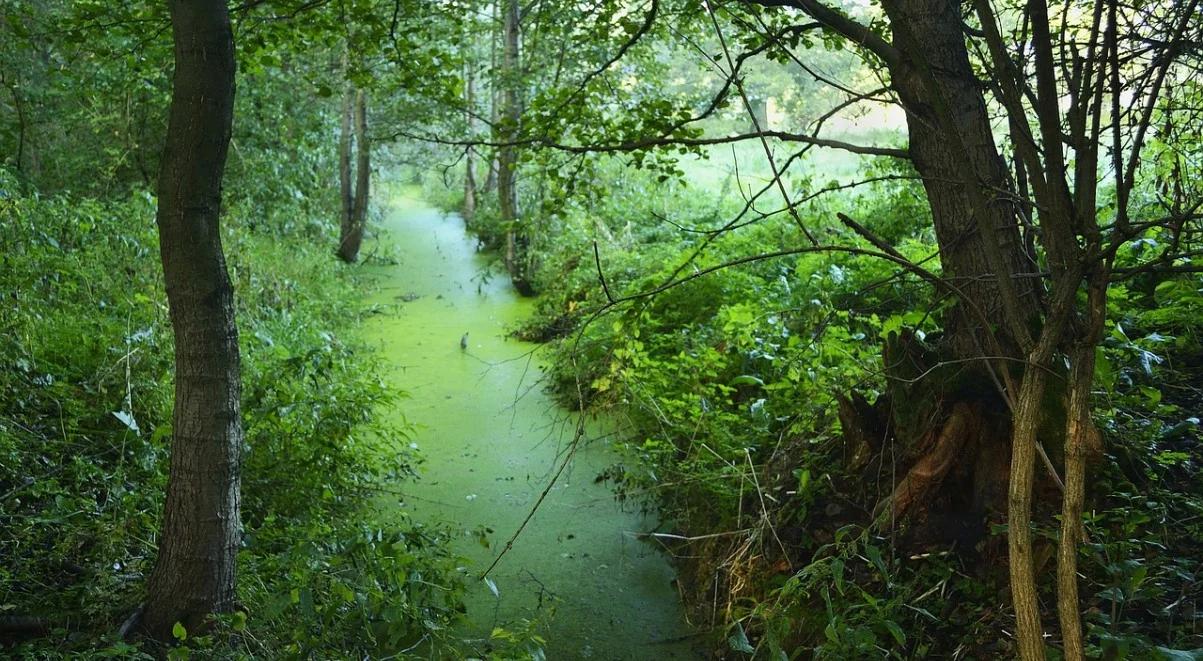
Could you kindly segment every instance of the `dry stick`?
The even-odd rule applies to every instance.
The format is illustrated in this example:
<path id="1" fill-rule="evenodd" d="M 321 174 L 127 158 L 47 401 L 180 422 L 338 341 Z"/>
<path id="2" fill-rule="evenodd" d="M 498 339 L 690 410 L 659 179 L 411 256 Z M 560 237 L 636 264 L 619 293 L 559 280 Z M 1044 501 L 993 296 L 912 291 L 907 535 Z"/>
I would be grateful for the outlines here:
<path id="1" fill-rule="evenodd" d="M 687 147 L 699 147 L 733 143 L 747 140 L 771 138 L 785 142 L 795 142 L 815 146 L 832 148 L 863 155 L 884 156 L 906 160 L 911 158 L 906 149 L 860 145 L 843 141 L 784 131 L 768 130 L 728 136 L 689 138 L 674 137 L 670 134 L 609 144 L 569 144 L 557 142 L 546 136 L 539 136 L 506 140 L 462 140 L 441 138 L 435 135 L 416 133 L 402 129 L 398 129 L 390 133 L 381 135 L 382 139 L 406 138 L 434 144 L 462 147 L 466 146 L 483 147 L 541 147 L 576 154 L 629 152 L 660 147 L 682 146 Z"/>
<path id="2" fill-rule="evenodd" d="M 760 215 L 748 220 L 743 220 L 744 216 L 755 209 L 748 205 L 736 216 L 734 224 L 729 224 L 717 229 L 702 229 L 686 227 L 658 214 L 652 214 L 685 232 L 701 234 L 714 234 L 745 227 L 787 212 L 797 208 L 808 202 L 826 194 L 880 182 L 901 180 L 918 181 L 919 177 L 911 175 L 882 175 L 841 184 L 837 184 L 813 191 L 793 201 L 791 206 L 767 212 L 756 212 Z M 781 169 L 785 171 L 795 158 L 805 153 L 806 149 L 791 155 Z M 751 201 L 754 202 L 774 185 L 770 183 L 755 194 Z"/>
<path id="3" fill-rule="evenodd" d="M 702 535 L 692 536 L 688 536 L 665 533 L 628 533 L 635 537 L 648 537 L 656 539 L 667 539 L 690 542 L 723 537 L 746 534 L 754 530 L 750 528 Z"/>
<path id="4" fill-rule="evenodd" d="M 595 264 L 599 281 L 602 287 L 608 302 L 613 304 L 615 300 L 610 291 L 601 266 L 599 250 L 596 239 L 593 243 L 593 249 L 595 260 Z"/>
<path id="5" fill-rule="evenodd" d="M 785 560 L 791 571 L 793 571 L 793 563 L 769 516 L 762 487 L 759 483 L 756 473 L 756 468 L 752 461 L 749 448 L 744 448 L 745 455 L 750 471 L 751 478 L 756 489 L 758 498 L 761 506 L 763 520 L 770 530 L 782 553 L 782 556 Z"/>

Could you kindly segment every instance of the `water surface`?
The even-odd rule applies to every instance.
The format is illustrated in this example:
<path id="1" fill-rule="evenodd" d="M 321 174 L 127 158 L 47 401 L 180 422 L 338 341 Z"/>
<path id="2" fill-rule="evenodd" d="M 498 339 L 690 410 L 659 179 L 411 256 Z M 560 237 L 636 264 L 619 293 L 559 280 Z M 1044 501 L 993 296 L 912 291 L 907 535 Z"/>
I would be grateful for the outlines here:
<path id="1" fill-rule="evenodd" d="M 397 485 L 405 494 L 398 504 L 420 521 L 448 521 L 466 530 L 491 529 L 491 547 L 485 550 L 474 536 L 466 533 L 455 550 L 471 560 L 466 570 L 475 578 L 489 564 L 529 512 L 562 462 L 575 434 L 576 417 L 554 404 L 543 391 L 537 346 L 507 338 L 507 331 L 532 312 L 532 303 L 513 294 L 504 277 L 483 278 L 486 259 L 478 254 L 459 217 L 438 212 L 403 193 L 395 196 L 384 224 L 399 261 L 395 266 L 371 267 L 381 279 L 378 300 L 389 311 L 369 323 L 368 338 L 380 343 L 392 372 L 390 382 L 410 394 L 397 404 L 397 412 L 418 427 L 414 439 L 426 460 L 420 480 Z M 473 580 L 461 633 L 483 653 L 493 627 L 519 628 L 523 620 L 546 619 L 547 659 L 697 659 L 675 586 L 673 571 L 662 554 L 636 535 L 654 529 L 656 522 L 632 506 L 620 507 L 607 487 L 594 479 L 616 460 L 603 438 L 583 444 L 512 548 L 491 574 L 498 596 L 483 581 Z M 586 438 L 605 437 L 593 423 Z M 468 349 L 460 349 L 463 333 L 468 333 Z"/>

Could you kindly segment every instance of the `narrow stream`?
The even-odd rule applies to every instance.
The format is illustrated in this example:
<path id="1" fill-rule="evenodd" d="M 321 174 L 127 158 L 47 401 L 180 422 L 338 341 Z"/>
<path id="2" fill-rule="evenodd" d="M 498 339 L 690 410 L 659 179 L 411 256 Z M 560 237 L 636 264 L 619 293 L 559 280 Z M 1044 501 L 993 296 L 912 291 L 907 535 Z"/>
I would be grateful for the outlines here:
<path id="1" fill-rule="evenodd" d="M 381 278 L 379 300 L 391 311 L 369 323 L 368 338 L 381 344 L 392 372 L 390 382 L 410 394 L 397 405 L 398 414 L 418 427 L 414 439 L 426 460 L 420 480 L 401 485 L 407 495 L 400 504 L 419 520 L 448 522 L 469 531 L 483 527 L 493 529 L 488 550 L 467 533 L 454 550 L 470 559 L 469 576 L 478 576 L 522 522 L 551 479 L 574 435 L 576 416 L 555 405 L 544 392 L 534 345 L 506 338 L 507 331 L 532 311 L 532 303 L 514 295 L 505 278 L 481 279 L 486 259 L 477 254 L 460 218 L 431 209 L 405 189 L 394 197 L 384 224 L 400 259 L 397 266 L 372 267 Z M 547 659 L 701 659 L 685 622 L 671 568 L 662 554 L 634 534 L 654 529 L 655 519 L 640 514 L 634 505 L 620 506 L 606 486 L 594 478 L 616 459 L 602 439 L 582 446 L 514 545 L 490 575 L 498 595 L 483 582 L 473 579 L 461 635 L 476 642 L 476 654 L 484 651 L 493 627 L 520 628 L 523 619 L 546 619 Z M 459 346 L 464 332 L 469 333 L 466 351 Z"/>

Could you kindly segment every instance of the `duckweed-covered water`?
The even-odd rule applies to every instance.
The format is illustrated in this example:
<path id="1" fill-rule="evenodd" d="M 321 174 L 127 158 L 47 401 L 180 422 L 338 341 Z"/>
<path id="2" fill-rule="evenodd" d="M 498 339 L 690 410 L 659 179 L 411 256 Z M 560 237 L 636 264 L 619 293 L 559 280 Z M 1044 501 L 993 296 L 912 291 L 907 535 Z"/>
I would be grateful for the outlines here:
<path id="1" fill-rule="evenodd" d="M 413 439 L 426 459 L 420 480 L 397 485 L 404 493 L 396 502 L 418 520 L 449 522 L 466 530 L 492 529 L 488 550 L 467 532 L 455 550 L 469 558 L 469 575 L 478 577 L 520 524 L 551 479 L 573 438 L 576 417 L 554 404 L 543 391 L 537 346 L 507 338 L 507 331 L 531 312 L 532 303 L 513 294 L 504 277 L 482 278 L 485 262 L 457 216 L 439 213 L 403 193 L 395 197 L 385 222 L 388 242 L 396 245 L 397 266 L 372 267 L 381 279 L 380 301 L 388 312 L 370 323 L 368 335 L 382 345 L 392 372 L 390 381 L 410 395 L 397 404 L 398 414 L 418 427 Z M 546 620 L 547 659 L 698 659 L 683 615 L 671 568 L 662 554 L 633 534 L 653 529 L 655 522 L 632 506 L 621 507 L 604 484 L 595 483 L 596 476 L 616 460 L 602 439 L 581 447 L 512 549 L 490 575 L 498 595 L 483 581 L 472 580 L 467 613 L 460 632 L 479 654 L 486 650 L 493 628 L 521 629 L 523 620 Z M 467 349 L 460 347 L 467 332 Z"/>

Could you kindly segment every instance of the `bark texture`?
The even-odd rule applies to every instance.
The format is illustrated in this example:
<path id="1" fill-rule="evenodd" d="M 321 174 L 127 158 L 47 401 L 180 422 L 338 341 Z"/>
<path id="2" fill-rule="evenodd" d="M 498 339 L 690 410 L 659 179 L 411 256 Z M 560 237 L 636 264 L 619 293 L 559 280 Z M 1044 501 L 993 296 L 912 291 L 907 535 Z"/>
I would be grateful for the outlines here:
<path id="1" fill-rule="evenodd" d="M 1029 529 L 1031 518 L 1031 495 L 1033 487 L 1038 427 L 1047 377 L 1042 369 L 1034 368 L 1025 371 L 1017 400 L 1012 438 L 1011 471 L 1008 512 L 1008 542 L 1009 566 L 1012 600 L 1016 618 L 1016 641 L 1020 658 L 1028 660 L 1040 660 L 1045 658 L 1044 645 L 1041 635 L 1042 627 L 1037 595 L 1031 534 Z"/>
<path id="2" fill-rule="evenodd" d="M 1000 349 L 1012 357 L 1021 357 L 1021 342 L 1005 326 L 997 330 L 1000 347 L 988 347 L 986 322 L 1000 323 L 1013 314 L 1031 323 L 1039 312 L 1031 279 L 1011 280 L 1012 275 L 1037 271 L 1032 258 L 1023 248 L 1008 173 L 995 143 L 980 84 L 972 70 L 967 53 L 960 5 L 950 0 L 888 0 L 883 3 L 893 29 L 893 45 L 903 57 L 889 66 L 894 87 L 906 108 L 910 153 L 926 190 L 939 245 L 943 276 L 981 311 L 968 310 L 966 301 L 958 303 L 962 310 L 949 321 L 949 336 L 953 357 L 973 359 Z M 1021 309 L 1007 310 L 1008 289 L 1014 289 L 1013 298 Z"/>
<path id="3" fill-rule="evenodd" d="M 235 559 L 240 537 L 240 476 L 243 435 L 240 417 L 240 362 L 232 286 L 226 268 L 220 236 L 221 186 L 233 118 L 235 60 L 232 35 L 225 0 L 173 0 L 170 4 L 176 62 L 167 138 L 160 171 L 157 221 L 164 275 L 175 342 L 175 397 L 170 472 L 158 558 L 149 580 L 143 624 L 150 635 L 167 641 L 177 620 L 192 632 L 202 627 L 206 614 L 231 611 L 235 606 Z"/>

